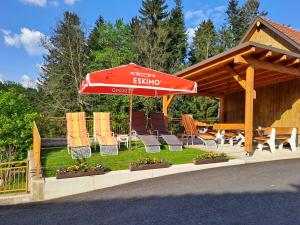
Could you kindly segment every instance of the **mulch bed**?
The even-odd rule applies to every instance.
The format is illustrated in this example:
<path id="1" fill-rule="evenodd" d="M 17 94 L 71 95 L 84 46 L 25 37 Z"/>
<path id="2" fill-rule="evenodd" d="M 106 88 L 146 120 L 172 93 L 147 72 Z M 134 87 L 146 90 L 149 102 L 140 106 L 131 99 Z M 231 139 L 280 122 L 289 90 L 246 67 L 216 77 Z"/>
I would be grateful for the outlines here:
<path id="1" fill-rule="evenodd" d="M 96 175 L 100 175 L 104 174 L 104 168 L 103 170 L 91 171 L 82 171 L 74 173 L 57 174 L 56 177 L 56 179 L 61 179 L 70 178 L 86 176 Z"/>
<path id="2" fill-rule="evenodd" d="M 196 165 L 204 164 L 217 163 L 222 162 L 226 162 L 229 160 L 226 158 L 217 158 L 213 159 L 203 159 L 195 160 L 194 158 L 193 163 Z"/>
<path id="3" fill-rule="evenodd" d="M 149 164 L 136 166 L 130 165 L 129 168 L 130 171 L 135 171 L 144 170 L 155 169 L 166 168 L 170 167 L 170 164 L 166 163 L 162 163 L 160 164 Z"/>

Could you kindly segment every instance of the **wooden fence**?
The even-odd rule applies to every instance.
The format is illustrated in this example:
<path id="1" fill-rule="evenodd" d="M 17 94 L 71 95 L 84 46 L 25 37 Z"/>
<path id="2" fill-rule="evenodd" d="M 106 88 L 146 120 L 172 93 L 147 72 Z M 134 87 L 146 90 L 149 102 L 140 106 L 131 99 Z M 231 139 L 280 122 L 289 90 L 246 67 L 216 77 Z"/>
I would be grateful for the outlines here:
<path id="1" fill-rule="evenodd" d="M 4 193 L 15 192 L 22 192 L 24 191 L 29 192 L 29 179 L 28 181 L 29 175 L 29 162 L 27 159 L 26 161 L 22 161 L 10 162 L 0 163 L 0 194 Z"/>
<path id="2" fill-rule="evenodd" d="M 35 180 L 36 179 L 40 179 L 41 177 L 41 138 L 39 132 L 39 131 L 35 122 L 33 122 L 33 147 L 34 161 L 36 172 Z"/>

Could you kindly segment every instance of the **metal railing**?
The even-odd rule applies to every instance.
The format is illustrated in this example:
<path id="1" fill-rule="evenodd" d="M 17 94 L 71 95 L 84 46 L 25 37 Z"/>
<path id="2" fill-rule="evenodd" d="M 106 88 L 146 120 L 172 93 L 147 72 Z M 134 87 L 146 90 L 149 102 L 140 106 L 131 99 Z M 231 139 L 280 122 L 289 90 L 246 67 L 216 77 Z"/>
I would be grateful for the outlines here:
<path id="1" fill-rule="evenodd" d="M 25 161 L 20 161 L 12 162 L 0 163 L 0 194 L 4 193 L 15 192 L 29 192 L 29 183 L 28 185 L 29 179 L 28 181 L 29 175 L 29 161 L 27 160 Z"/>

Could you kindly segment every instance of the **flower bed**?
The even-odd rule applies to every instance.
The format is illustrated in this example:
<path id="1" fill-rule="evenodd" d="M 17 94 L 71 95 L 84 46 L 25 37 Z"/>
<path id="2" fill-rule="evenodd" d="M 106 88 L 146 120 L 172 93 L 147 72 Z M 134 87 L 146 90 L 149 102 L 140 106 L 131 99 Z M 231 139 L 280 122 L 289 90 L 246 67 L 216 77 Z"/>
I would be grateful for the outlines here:
<path id="1" fill-rule="evenodd" d="M 206 153 L 199 155 L 193 159 L 193 163 L 196 165 L 203 164 L 216 163 L 223 162 L 227 162 L 228 160 L 228 158 L 226 154 L 224 153 L 217 153 L 209 152 L 207 153 Z"/>
<path id="2" fill-rule="evenodd" d="M 61 169 L 57 170 L 56 177 L 58 179 L 70 178 L 77 177 L 95 175 L 99 175 L 104 174 L 104 167 L 100 164 L 96 164 L 92 166 L 89 166 L 86 162 L 82 162 L 84 163 L 81 163 L 67 167 L 59 168 Z"/>
<path id="3" fill-rule="evenodd" d="M 131 171 L 146 170 L 151 169 L 168 168 L 170 165 L 171 164 L 167 161 L 163 159 L 160 159 L 147 157 L 145 158 L 141 158 L 137 160 L 132 162 L 129 166 L 129 170 Z"/>

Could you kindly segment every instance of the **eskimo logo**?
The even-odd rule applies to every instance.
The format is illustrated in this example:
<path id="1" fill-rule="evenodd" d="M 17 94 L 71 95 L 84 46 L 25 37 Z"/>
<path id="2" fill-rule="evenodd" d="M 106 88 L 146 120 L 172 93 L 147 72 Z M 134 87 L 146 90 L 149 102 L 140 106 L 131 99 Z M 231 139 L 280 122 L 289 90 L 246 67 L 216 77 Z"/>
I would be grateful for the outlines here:
<path id="1" fill-rule="evenodd" d="M 137 76 L 139 77 L 135 77 L 133 78 L 133 82 L 134 84 L 143 85 L 152 85 L 159 86 L 160 84 L 160 80 L 156 79 L 150 79 L 155 77 L 155 75 L 153 74 L 145 73 L 135 72 L 131 72 L 132 75 Z"/>

